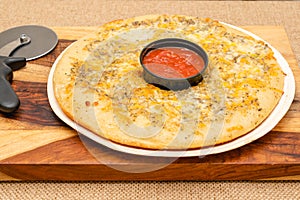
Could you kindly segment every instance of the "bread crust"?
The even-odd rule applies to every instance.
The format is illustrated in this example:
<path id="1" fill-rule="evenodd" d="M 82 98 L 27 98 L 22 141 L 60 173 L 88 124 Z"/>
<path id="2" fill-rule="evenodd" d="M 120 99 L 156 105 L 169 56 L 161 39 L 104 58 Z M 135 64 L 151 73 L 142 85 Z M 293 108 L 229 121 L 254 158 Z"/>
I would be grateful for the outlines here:
<path id="1" fill-rule="evenodd" d="M 171 150 L 199 148 L 221 144 L 229 142 L 246 134 L 253 130 L 266 119 L 278 103 L 283 93 L 284 79 L 285 75 L 274 57 L 271 49 L 264 43 L 214 20 L 180 15 L 148 15 L 122 20 L 118 20 L 105 24 L 99 28 L 97 32 L 77 41 L 65 51 L 55 67 L 53 79 L 54 92 L 57 102 L 65 114 L 72 120 L 96 134 L 104 138 L 123 145 L 151 149 L 167 149 Z M 162 90 L 145 82 L 142 77 L 142 69 L 138 61 L 139 51 L 151 41 L 166 37 L 178 37 L 192 41 L 203 47 L 209 55 L 210 65 L 202 83 L 186 90 L 178 92 Z"/>

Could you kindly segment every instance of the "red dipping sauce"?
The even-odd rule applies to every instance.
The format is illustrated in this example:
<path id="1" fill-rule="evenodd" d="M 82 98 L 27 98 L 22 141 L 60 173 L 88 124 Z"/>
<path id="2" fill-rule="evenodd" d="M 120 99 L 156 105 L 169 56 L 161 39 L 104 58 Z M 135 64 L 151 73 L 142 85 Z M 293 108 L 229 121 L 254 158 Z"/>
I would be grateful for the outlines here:
<path id="1" fill-rule="evenodd" d="M 191 50 L 185 48 L 177 47 L 166 47 L 164 48 L 160 48 L 152 50 L 144 56 L 143 61 L 142 59 L 143 64 L 149 71 L 158 76 L 166 78 L 187 78 L 195 75 L 202 71 L 204 67 L 204 61 L 201 56 Z"/>

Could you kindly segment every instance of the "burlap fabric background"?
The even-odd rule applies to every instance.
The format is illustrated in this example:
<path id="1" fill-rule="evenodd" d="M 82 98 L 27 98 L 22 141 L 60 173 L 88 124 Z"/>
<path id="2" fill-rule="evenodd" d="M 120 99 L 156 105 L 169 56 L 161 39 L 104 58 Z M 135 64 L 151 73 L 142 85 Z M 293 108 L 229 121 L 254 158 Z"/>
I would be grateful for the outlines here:
<path id="1" fill-rule="evenodd" d="M 121 18 L 125 18 L 140 15 L 159 13 L 181 14 L 212 18 L 239 26 L 244 25 L 273 25 L 284 26 L 287 32 L 293 50 L 296 56 L 298 63 L 300 62 L 300 1 L 174 1 L 141 1 L 139 0 L 131 1 L 77 0 L 70 1 L 56 0 L 52 1 L 44 0 L 0 0 L 0 32 L 14 26 L 29 24 L 39 24 L 47 26 L 98 26 L 106 22 Z M 69 183 L 53 182 L 4 182 L 0 183 L 0 199 L 300 199 L 300 182 L 287 181 L 233 182 L 193 182 L 184 181 L 180 182 L 84 182 L 80 183 L 76 182 Z"/>

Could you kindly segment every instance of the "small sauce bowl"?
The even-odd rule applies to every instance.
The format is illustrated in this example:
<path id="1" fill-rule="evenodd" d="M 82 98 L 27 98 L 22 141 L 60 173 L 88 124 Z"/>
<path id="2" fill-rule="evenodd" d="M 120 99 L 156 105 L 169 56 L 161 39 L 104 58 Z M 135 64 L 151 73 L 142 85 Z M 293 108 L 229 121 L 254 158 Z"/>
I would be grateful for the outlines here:
<path id="1" fill-rule="evenodd" d="M 175 38 L 168 38 L 164 39 L 158 40 L 149 44 L 141 51 L 140 58 L 140 63 L 143 68 L 143 76 L 145 81 L 149 83 L 159 87 L 163 89 L 172 90 L 183 90 L 196 85 L 203 80 L 203 75 L 208 65 L 208 57 L 206 53 L 203 48 L 196 44 L 186 40 Z"/>

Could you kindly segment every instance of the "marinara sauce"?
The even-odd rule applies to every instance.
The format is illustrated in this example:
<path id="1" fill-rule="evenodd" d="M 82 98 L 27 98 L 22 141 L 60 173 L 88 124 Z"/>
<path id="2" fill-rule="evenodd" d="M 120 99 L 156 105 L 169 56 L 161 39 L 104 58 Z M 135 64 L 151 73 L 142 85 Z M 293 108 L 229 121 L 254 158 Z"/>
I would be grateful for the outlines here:
<path id="1" fill-rule="evenodd" d="M 167 47 L 163 48 L 159 48 L 152 50 L 144 56 L 142 61 L 144 65 L 149 71 L 158 76 L 166 78 L 187 78 L 195 75 L 201 71 L 204 67 L 204 61 L 201 56 L 191 50 L 185 48 L 175 47 Z"/>

